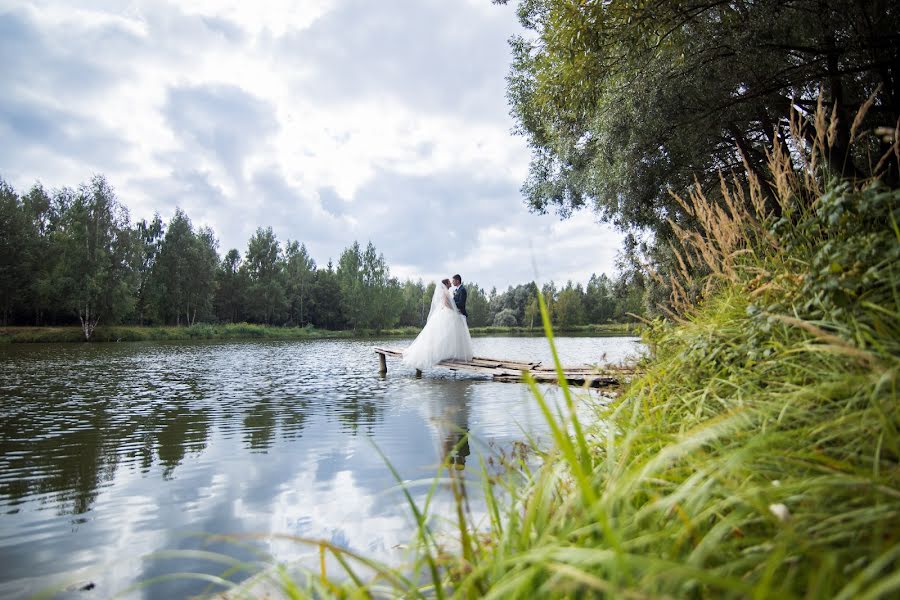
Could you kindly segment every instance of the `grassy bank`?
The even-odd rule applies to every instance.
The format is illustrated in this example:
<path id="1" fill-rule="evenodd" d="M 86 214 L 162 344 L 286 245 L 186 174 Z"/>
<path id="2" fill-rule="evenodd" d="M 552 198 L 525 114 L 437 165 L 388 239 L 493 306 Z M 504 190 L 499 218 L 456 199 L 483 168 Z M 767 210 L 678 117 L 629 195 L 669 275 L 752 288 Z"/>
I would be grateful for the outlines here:
<path id="1" fill-rule="evenodd" d="M 311 339 L 347 337 L 358 335 L 348 331 L 332 331 L 309 328 L 268 327 L 253 324 L 240 323 L 236 324 L 197 324 L 191 327 L 121 326 L 98 326 L 91 338 L 91 343 L 145 341 L 167 341 L 205 339 Z M 79 326 L 67 327 L 12 327 L 0 328 L 0 343 L 84 343 L 84 334 Z"/>
<path id="2" fill-rule="evenodd" d="M 90 342 L 168 341 L 202 339 L 305 339 L 350 338 L 359 337 L 414 337 L 421 329 L 414 327 L 406 327 L 383 330 L 327 330 L 310 327 L 274 327 L 243 323 L 233 324 L 198 324 L 190 327 L 122 326 L 97 327 Z M 82 330 L 77 326 L 61 327 L 0 327 L 0 343 L 67 343 L 84 342 Z M 578 325 L 561 331 L 569 335 L 602 336 L 637 335 L 637 326 L 633 324 Z M 518 327 L 475 327 L 470 329 L 473 336 L 544 336 L 542 329 Z"/>

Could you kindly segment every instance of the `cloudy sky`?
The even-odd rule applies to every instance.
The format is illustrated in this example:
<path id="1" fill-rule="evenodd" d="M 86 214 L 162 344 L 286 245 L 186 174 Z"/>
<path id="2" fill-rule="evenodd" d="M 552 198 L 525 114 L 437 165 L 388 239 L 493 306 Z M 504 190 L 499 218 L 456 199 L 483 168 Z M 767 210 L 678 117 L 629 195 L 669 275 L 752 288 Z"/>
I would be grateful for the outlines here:
<path id="1" fill-rule="evenodd" d="M 167 221 L 180 205 L 196 225 L 211 225 L 220 239 L 220 254 L 235 246 L 243 253 L 256 226 L 272 226 L 280 240 L 300 239 L 322 266 L 354 240 L 374 242 L 396 276 L 429 279 L 458 272 L 484 286 L 502 288 L 534 279 L 585 282 L 592 272 L 611 272 L 621 237 L 585 212 L 566 220 L 529 213 L 518 190 L 527 172 L 529 153 L 523 139 L 512 135 L 504 84 L 510 58 L 507 39 L 520 30 L 512 6 L 494 6 L 487 0 L 199 0 L 190 2 L 73 0 L 28 2 L 0 0 L 0 176 L 23 193 L 38 179 L 48 188 L 77 185 L 96 173 L 105 174 L 135 219 L 148 218 L 157 210 Z"/>

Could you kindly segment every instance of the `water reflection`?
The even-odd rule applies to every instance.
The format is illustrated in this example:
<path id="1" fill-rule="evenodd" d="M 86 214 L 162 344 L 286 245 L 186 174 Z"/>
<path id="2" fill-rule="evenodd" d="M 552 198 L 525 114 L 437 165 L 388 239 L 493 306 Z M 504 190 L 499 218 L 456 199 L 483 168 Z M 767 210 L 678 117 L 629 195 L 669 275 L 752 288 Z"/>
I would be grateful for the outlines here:
<path id="1" fill-rule="evenodd" d="M 309 342 L 213 343 L 0 346 L 0 570 L 0 597 L 25 597 L 52 583 L 64 585 L 87 577 L 97 585 L 97 597 L 109 597 L 134 582 L 176 570 L 221 574 L 213 564 L 185 561 L 175 563 L 141 558 L 155 551 L 175 548 L 223 551 L 237 558 L 253 558 L 251 550 L 185 533 L 277 533 L 325 539 L 382 560 L 397 560 L 398 549 L 409 541 L 413 522 L 392 477 L 371 443 L 375 442 L 406 481 L 430 479 L 443 461 L 462 471 L 489 444 L 503 445 L 543 431 L 541 414 L 524 386 L 491 382 L 435 369 L 419 378 L 391 363 L 388 377 L 379 377 L 372 347 L 380 341 L 333 340 Z M 635 340 L 578 338 L 560 347 L 574 357 L 634 352 Z M 540 357 L 543 340 L 481 339 L 475 341 L 481 354 L 505 354 L 511 358 Z M 285 541 L 267 540 L 257 546 L 280 561 L 303 560 L 310 550 Z M 147 588 L 143 597 L 182 597 L 201 592 L 205 586 L 183 581 Z M 452 500 L 441 489 L 432 502 L 436 513 L 452 514 Z M 414 496 L 423 502 L 428 489 L 413 489 Z"/>
<path id="2" fill-rule="evenodd" d="M 441 457 L 445 464 L 458 470 L 465 468 L 467 458 L 471 452 L 469 444 L 469 403 L 474 390 L 473 386 L 478 384 L 470 380 L 449 380 L 440 382 L 440 387 L 431 399 L 434 415 L 432 419 L 437 432 Z"/>

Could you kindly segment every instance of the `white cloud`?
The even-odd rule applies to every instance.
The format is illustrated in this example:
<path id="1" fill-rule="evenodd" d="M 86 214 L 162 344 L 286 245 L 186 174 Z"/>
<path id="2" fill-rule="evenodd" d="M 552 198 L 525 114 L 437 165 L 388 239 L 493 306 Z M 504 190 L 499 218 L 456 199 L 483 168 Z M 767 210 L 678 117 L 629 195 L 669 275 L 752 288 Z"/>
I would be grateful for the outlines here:
<path id="1" fill-rule="evenodd" d="M 0 80 L 0 132 L 8 142 L 0 151 L 0 175 L 22 192 L 37 179 L 49 187 L 76 185 L 98 171 L 106 175 L 137 219 L 158 211 L 167 219 L 178 205 L 199 225 L 212 225 L 224 249 L 244 248 L 255 227 L 272 225 L 278 237 L 304 240 L 322 265 L 355 239 L 374 242 L 399 277 L 430 278 L 451 270 L 465 272 L 484 286 L 503 287 L 533 279 L 532 259 L 542 280 L 584 280 L 593 272 L 610 271 L 619 236 L 595 225 L 587 213 L 560 224 L 555 217 L 529 214 L 518 191 L 527 172 L 528 152 L 522 139 L 513 136 L 503 87 L 510 56 L 505 40 L 518 30 L 513 8 L 494 6 L 481 0 L 462 3 L 342 0 L 248 2 L 208 0 L 190 3 L 73 1 L 36 0 L 26 4 L 0 2 L 0 25 L 10 34 L 0 44 L 3 55 L 12 57 Z"/>

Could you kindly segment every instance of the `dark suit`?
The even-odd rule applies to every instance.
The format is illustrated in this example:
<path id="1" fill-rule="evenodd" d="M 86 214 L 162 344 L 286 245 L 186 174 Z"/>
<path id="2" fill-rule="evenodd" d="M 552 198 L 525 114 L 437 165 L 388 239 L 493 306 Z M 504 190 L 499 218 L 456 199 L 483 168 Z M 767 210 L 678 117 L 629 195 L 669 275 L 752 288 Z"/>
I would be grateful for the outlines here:
<path id="1" fill-rule="evenodd" d="M 462 315 L 467 317 L 466 306 L 467 293 L 466 288 L 461 283 L 454 293 L 454 302 L 459 311 Z"/>

